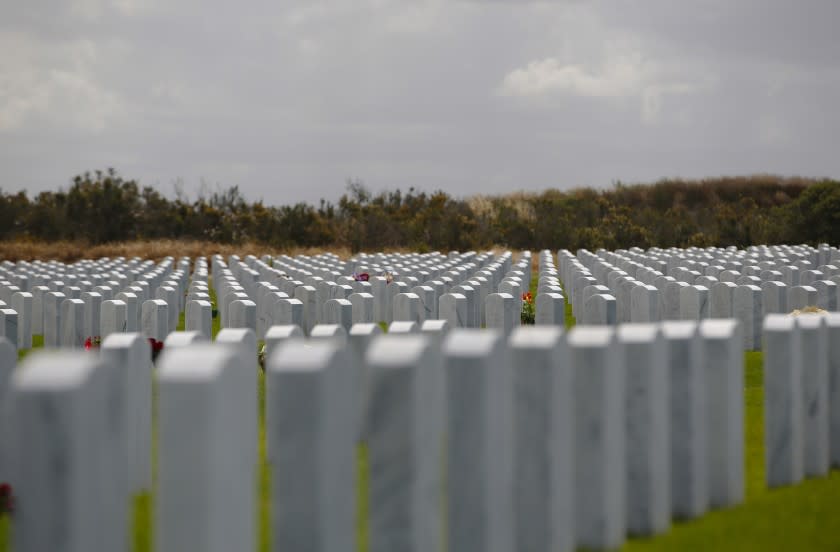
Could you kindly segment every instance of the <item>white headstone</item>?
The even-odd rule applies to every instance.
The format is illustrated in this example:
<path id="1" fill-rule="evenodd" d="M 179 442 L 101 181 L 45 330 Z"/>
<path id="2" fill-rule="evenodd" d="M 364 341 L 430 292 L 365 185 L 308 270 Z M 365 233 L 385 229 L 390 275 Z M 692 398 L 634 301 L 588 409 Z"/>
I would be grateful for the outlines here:
<path id="1" fill-rule="evenodd" d="M 304 286 L 298 286 L 295 290 L 295 299 L 299 300 L 302 304 L 302 313 L 301 326 L 306 336 L 317 323 L 317 292 L 315 288 L 311 286 L 306 285 Z"/>
<path id="2" fill-rule="evenodd" d="M 370 399 L 367 404 L 366 420 L 370 479 L 370 507 L 369 520 L 370 550 L 385 552 L 399 550 L 423 552 L 439 548 L 441 534 L 440 491 L 442 483 L 441 464 L 442 427 L 443 417 L 439 415 L 444 405 L 440 351 L 427 336 L 385 335 L 372 340 L 365 359 L 370 371 Z"/>
<path id="3" fill-rule="evenodd" d="M 61 331 L 62 327 L 61 320 L 61 305 L 65 298 L 64 294 L 59 292 L 46 292 L 43 297 L 44 342 L 44 346 L 48 348 L 56 348 L 61 346 Z"/>
<path id="4" fill-rule="evenodd" d="M 767 484 L 770 488 L 800 483 L 804 475 L 803 440 L 803 409 L 801 340 L 798 326 L 794 317 L 788 315 L 770 314 L 763 320 L 764 339 L 763 346 L 764 362 L 763 371 L 764 393 L 764 433 L 766 476 Z"/>
<path id="5" fill-rule="evenodd" d="M 577 546 L 597 549 L 614 548 L 620 546 L 626 531 L 626 520 L 625 399 L 625 359 L 616 340 L 614 328 L 601 326 L 576 326 L 568 335 L 569 355 L 574 372 L 575 420 L 575 466 L 576 538 Z"/>
<path id="6" fill-rule="evenodd" d="M 468 317 L 468 306 L 466 297 L 458 293 L 448 293 L 441 296 L 439 300 L 439 319 L 445 320 L 454 328 L 462 328 L 467 327 Z"/>
<path id="7" fill-rule="evenodd" d="M 41 353 L 28 357 L 12 379 L 16 427 L 13 451 L 15 471 L 14 491 L 21 498 L 16 505 L 13 536 L 13 548 L 20 552 L 56 550 L 79 552 L 104 549 L 119 549 L 120 535 L 124 536 L 127 516 L 120 519 L 120 510 L 108 508 L 115 505 L 123 487 L 104 463 L 109 460 L 109 448 L 117 443 L 108 442 L 105 426 L 108 415 L 104 384 L 97 374 L 105 363 L 97 355 L 62 352 Z M 58 446 L 62 443 L 73 443 L 78 446 Z"/>
<path id="8" fill-rule="evenodd" d="M 706 287 L 698 285 L 691 285 L 680 289 L 680 319 L 685 320 L 701 320 L 709 317 L 709 291 Z"/>
<path id="9" fill-rule="evenodd" d="M 626 412 L 626 484 L 627 530 L 632 535 L 650 536 L 664 531 L 669 527 L 671 514 L 670 447 L 670 420 L 669 374 L 665 344 L 659 326 L 652 324 L 627 324 L 619 327 L 617 331 L 618 338 L 622 346 L 626 365 L 625 390 Z"/>
<path id="10" fill-rule="evenodd" d="M 324 306 L 324 324 L 336 324 L 342 327 L 346 331 L 348 332 L 353 323 L 353 305 L 348 299 L 328 299 Z"/>
<path id="11" fill-rule="evenodd" d="M 158 299 L 146 300 L 142 305 L 141 320 L 141 331 L 147 336 L 159 341 L 164 341 L 169 332 L 169 327 L 168 306 L 165 300 Z"/>
<path id="12" fill-rule="evenodd" d="M 575 545 L 574 423 L 575 405 L 573 390 L 573 371 L 568 359 L 568 353 L 562 328 L 556 325 L 541 327 L 520 327 L 514 330 L 509 340 L 513 370 L 514 400 L 513 430 L 514 434 L 514 496 L 515 550 L 535 550 L 572 551 Z"/>
<path id="13" fill-rule="evenodd" d="M 16 365 L 17 353 L 12 343 L 7 339 L 0 337 L 0 443 L 4 443 L 0 447 L 0 481 L 12 481 L 12 465 L 14 450 L 12 445 L 14 441 L 13 426 L 13 397 L 11 393 L 11 378 Z"/>
<path id="14" fill-rule="evenodd" d="M 275 549 L 320 552 L 345 549 L 354 542 L 355 448 L 354 418 L 345 382 L 345 351 L 335 342 L 326 340 L 306 343 L 300 341 L 283 344 L 268 358 L 266 376 L 266 433 L 271 436 L 268 454 L 273 463 L 271 524 Z"/>
<path id="15" fill-rule="evenodd" d="M 840 313 L 827 313 L 826 322 L 828 335 L 829 393 L 828 401 L 830 410 L 829 416 L 830 450 L 830 462 L 833 467 L 840 467 Z"/>
<path id="16" fill-rule="evenodd" d="M 199 344 L 208 342 L 209 340 L 202 332 L 196 331 L 177 331 L 169 333 L 164 342 L 163 355 L 175 348 Z"/>
<path id="17" fill-rule="evenodd" d="M 565 299 L 562 294 L 556 293 L 544 292 L 538 294 L 535 301 L 536 305 L 535 320 L 535 325 L 551 325 L 564 327 L 565 323 Z"/>
<path id="18" fill-rule="evenodd" d="M 81 298 L 84 302 L 84 325 L 83 330 L 86 336 L 101 336 L 101 305 L 104 297 L 98 292 L 86 292 L 81 295 Z"/>
<path id="19" fill-rule="evenodd" d="M 419 333 L 420 329 L 419 325 L 415 322 L 401 321 L 396 321 L 391 323 L 388 327 L 388 334 L 406 334 Z"/>
<path id="20" fill-rule="evenodd" d="M 743 340 L 743 346 L 744 350 L 759 350 L 761 346 L 761 335 L 763 310 L 762 301 L 762 293 L 759 287 L 752 285 L 740 285 L 734 291 L 734 305 L 733 314 L 734 318 L 738 319 L 741 325 Z"/>
<path id="21" fill-rule="evenodd" d="M 817 477 L 827 475 L 829 468 L 829 409 L 828 398 L 829 394 L 828 345 L 828 332 L 824 315 L 805 314 L 795 318 L 800 332 L 801 346 L 800 350 L 803 378 L 802 382 L 803 398 L 803 420 L 804 472 L 806 476 Z"/>
<path id="22" fill-rule="evenodd" d="M 701 322 L 699 331 L 705 350 L 706 411 L 708 467 L 709 503 L 712 508 L 723 508 L 741 503 L 744 499 L 745 486 L 744 469 L 744 380 L 742 342 L 739 323 L 734 319 L 709 319 Z"/>
<path id="23" fill-rule="evenodd" d="M 228 307 L 228 323 L 227 328 L 234 329 L 249 329 L 256 333 L 256 305 L 253 301 L 238 299 L 230 303 Z"/>
<path id="24" fill-rule="evenodd" d="M 117 300 L 110 300 L 108 301 L 103 301 L 101 305 L 100 322 L 100 334 L 102 339 L 113 333 L 123 333 L 127 331 L 127 310 L 126 305 L 123 301 Z"/>
<path id="25" fill-rule="evenodd" d="M 101 356 L 110 361 L 110 365 L 126 371 L 127 385 L 125 404 L 127 424 L 126 435 L 128 455 L 127 466 L 129 491 L 135 493 L 151 489 L 151 454 L 152 390 L 152 368 L 150 347 L 147 339 L 140 333 L 115 333 L 103 340 L 101 347 Z"/>
<path id="26" fill-rule="evenodd" d="M 11 296 L 11 308 L 17 312 L 18 316 L 18 332 L 16 337 L 18 349 L 30 349 L 32 346 L 32 305 L 33 297 L 31 293 L 25 292 L 17 292 Z"/>
<path id="27" fill-rule="evenodd" d="M 680 519 L 689 519 L 701 516 L 708 507 L 708 473 L 706 390 L 704 348 L 699 336 L 697 323 L 693 321 L 665 322 L 662 327 L 668 357 L 667 361 L 670 371 L 670 402 L 671 490 L 671 504 L 673 517 Z"/>
<path id="28" fill-rule="evenodd" d="M 817 305 L 817 290 L 811 286 L 800 286 L 802 285 L 790 288 L 788 294 L 788 307 L 791 311 L 804 308 L 809 306 L 813 307 Z"/>
<path id="29" fill-rule="evenodd" d="M 509 335 L 515 327 L 520 325 L 521 321 L 521 317 L 520 313 L 517 309 L 517 303 L 512 295 L 505 293 L 492 293 L 487 296 L 485 310 L 486 321 L 488 329 L 499 329 L 504 335 Z"/>
<path id="30" fill-rule="evenodd" d="M 587 325 L 612 325 L 616 324 L 617 316 L 616 310 L 617 306 L 616 299 L 611 295 L 598 293 L 590 296 L 585 302 L 583 316 L 583 323 Z"/>
<path id="31" fill-rule="evenodd" d="M 486 552 L 506 552 L 514 549 L 512 487 L 513 440 L 512 435 L 512 400 L 513 396 L 506 343 L 500 332 L 489 330 L 470 330 L 456 329 L 451 332 L 444 342 L 443 352 L 445 361 L 447 399 L 446 403 L 447 479 L 445 550 L 480 550 Z"/>
<path id="32" fill-rule="evenodd" d="M 197 300 L 187 301 L 185 315 L 185 330 L 189 332 L 191 331 L 200 332 L 203 336 L 209 340 L 212 336 L 212 304 L 208 301 Z"/>
<path id="33" fill-rule="evenodd" d="M 365 360 L 367 350 L 375 337 L 383 333 L 379 324 L 369 323 L 363 324 L 353 324 L 348 335 L 348 351 L 351 358 L 350 362 L 353 372 L 352 378 L 354 382 L 352 397 L 352 410 L 356 411 L 357 423 L 357 441 L 366 440 L 367 430 L 365 426 L 365 415 L 369 393 L 369 370 Z"/>
<path id="34" fill-rule="evenodd" d="M 269 328 L 266 333 L 265 340 L 265 355 L 266 359 L 270 357 L 272 353 L 280 344 L 288 339 L 303 339 L 304 335 L 302 330 L 299 326 L 292 324 L 287 325 L 276 325 Z"/>
<path id="35" fill-rule="evenodd" d="M 660 317 L 659 312 L 659 291 L 654 285 L 641 285 L 632 288 L 630 298 L 630 321 L 642 323 L 658 321 Z"/>
<path id="36" fill-rule="evenodd" d="M 5 337 L 17 350 L 18 346 L 18 314 L 15 310 L 6 308 L 0 308 L 0 337 Z"/>
<path id="37" fill-rule="evenodd" d="M 80 348 L 84 346 L 87 337 L 94 337 L 86 335 L 84 325 L 85 303 L 80 299 L 66 299 L 62 302 L 61 309 L 61 322 L 62 326 L 61 335 L 61 348 Z"/>
<path id="38" fill-rule="evenodd" d="M 34 286 L 32 289 L 33 300 L 32 315 L 32 333 L 35 335 L 44 335 L 44 295 L 51 290 L 46 286 Z"/>
<path id="39" fill-rule="evenodd" d="M 838 287 L 835 282 L 828 280 L 818 280 L 811 284 L 817 291 L 817 306 L 820 308 L 829 312 L 836 312 L 838 309 Z"/>
<path id="40" fill-rule="evenodd" d="M 419 297 L 413 293 L 398 293 L 392 297 L 393 305 L 393 321 L 408 322 L 414 322 L 419 325 L 424 320 L 423 313 L 423 307 Z"/>
<path id="41" fill-rule="evenodd" d="M 140 325 L 140 303 L 137 294 L 130 292 L 120 292 L 114 298 L 124 302 L 126 306 L 126 332 L 138 332 Z"/>
<path id="42" fill-rule="evenodd" d="M 347 336 L 347 332 L 341 325 L 335 324 L 318 324 L 312 328 L 310 335 L 310 339 L 316 340 L 323 339 L 334 340 L 343 345 L 346 344 Z"/>
<path id="43" fill-rule="evenodd" d="M 788 287 L 783 283 L 779 281 L 766 281 L 761 285 L 762 293 L 762 300 L 763 310 L 765 315 L 773 313 L 786 314 L 790 312 L 787 305 Z"/>
<path id="44" fill-rule="evenodd" d="M 254 497 L 254 465 L 242 459 L 246 440 L 242 431 L 246 400 L 237 381 L 240 361 L 237 349 L 205 344 L 173 349 L 162 356 L 158 373 L 159 413 L 158 452 L 160 457 L 157 481 L 155 531 L 157 550 L 163 552 L 194 550 L 226 552 L 232 550 L 251 550 L 255 548 Z"/>
<path id="45" fill-rule="evenodd" d="M 243 426 L 240 430 L 243 434 L 243 448 L 241 452 L 242 462 L 249 465 L 252 475 L 257 463 L 258 419 L 258 375 L 259 367 L 257 355 L 257 343 L 254 331 L 249 328 L 225 328 L 218 333 L 214 342 L 218 345 L 226 345 L 236 350 L 235 374 L 235 380 L 237 387 L 236 395 L 242 401 L 239 406 Z"/>

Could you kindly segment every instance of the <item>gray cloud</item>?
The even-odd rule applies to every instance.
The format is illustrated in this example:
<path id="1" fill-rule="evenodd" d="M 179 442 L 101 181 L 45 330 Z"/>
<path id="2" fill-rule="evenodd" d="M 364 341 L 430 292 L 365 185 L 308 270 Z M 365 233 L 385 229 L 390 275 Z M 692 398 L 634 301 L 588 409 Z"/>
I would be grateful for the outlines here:
<path id="1" fill-rule="evenodd" d="M 166 190 L 179 178 L 189 193 L 203 183 L 239 186 L 248 197 L 276 203 L 339 197 L 347 177 L 360 177 L 375 189 L 413 186 L 464 195 L 550 187 L 605 186 L 614 180 L 641 181 L 666 176 L 697 177 L 750 172 L 838 176 L 835 130 L 840 120 L 835 104 L 840 92 L 840 41 L 831 27 L 839 14 L 835 2 L 819 0 L 800 5 L 777 1 L 675 3 L 666 0 L 566 2 L 355 0 L 261 2 L 240 6 L 221 1 L 35 0 L 6 8 L 0 26 L 0 48 L 15 55 L 0 56 L 0 186 L 6 190 L 52 190 L 83 170 L 114 166 L 125 175 Z"/>

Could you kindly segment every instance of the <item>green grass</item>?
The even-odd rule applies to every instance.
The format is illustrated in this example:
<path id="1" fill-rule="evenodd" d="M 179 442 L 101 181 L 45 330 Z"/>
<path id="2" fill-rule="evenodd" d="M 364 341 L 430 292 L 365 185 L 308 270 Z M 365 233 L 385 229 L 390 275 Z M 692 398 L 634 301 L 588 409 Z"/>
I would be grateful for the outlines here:
<path id="1" fill-rule="evenodd" d="M 216 315 L 211 318 L 211 332 L 212 338 L 214 341 L 221 328 L 221 317 L 218 308 L 217 297 L 212 284 L 212 276 L 208 280 L 208 289 L 212 307 Z"/>
<path id="2" fill-rule="evenodd" d="M 722 511 L 711 512 L 696 520 L 674 524 L 668 533 L 651 539 L 630 539 L 622 549 L 628 551 L 691 550 L 763 550 L 840 550 L 840 533 L 835 528 L 840 515 L 840 471 L 834 471 L 826 478 L 808 480 L 796 486 L 773 490 L 767 490 L 764 479 L 763 406 L 762 353 L 746 352 L 745 357 L 745 466 L 746 500 L 742 505 Z M 259 448 L 257 520 L 258 551 L 266 552 L 270 549 L 270 487 L 271 473 L 265 457 L 265 422 L 264 418 L 265 378 L 260 370 L 258 381 L 259 421 Z M 369 468 L 366 445 L 359 445 L 357 449 L 357 488 L 356 551 L 367 551 L 369 547 L 368 516 L 370 506 L 368 492 Z M 153 539 L 153 495 L 146 493 L 133 499 L 131 538 L 133 552 L 151 552 Z M 11 528 L 8 518 L 0 518 L 0 552 L 9 552 Z M 567 303 L 566 324 L 570 328 L 575 322 L 571 307 Z M 218 317 L 213 319 L 214 337 L 218 330 Z M 156 432 L 153 431 L 153 453 L 156 458 Z M 35 344 L 42 347 L 43 342 L 36 337 Z M 532 294 L 536 283 L 535 279 L 532 283 Z M 153 478 L 156 467 L 153 463 Z"/>
<path id="3" fill-rule="evenodd" d="M 764 450 L 762 354 L 758 352 L 746 352 L 745 357 L 745 466 L 746 501 L 742 505 L 722 511 L 712 512 L 697 520 L 675 524 L 669 533 L 652 539 L 633 539 L 622 548 L 628 551 L 691 550 L 734 550 L 793 551 L 840 550 L 840 533 L 837 529 L 837 521 L 840 517 L 840 471 L 835 470 L 826 478 L 807 480 L 800 485 L 772 490 L 766 488 L 765 481 Z"/>
<path id="4" fill-rule="evenodd" d="M 43 348 L 44 344 L 44 339 L 43 335 L 32 335 L 32 349 L 18 349 L 18 361 L 23 360 L 33 349 Z"/>

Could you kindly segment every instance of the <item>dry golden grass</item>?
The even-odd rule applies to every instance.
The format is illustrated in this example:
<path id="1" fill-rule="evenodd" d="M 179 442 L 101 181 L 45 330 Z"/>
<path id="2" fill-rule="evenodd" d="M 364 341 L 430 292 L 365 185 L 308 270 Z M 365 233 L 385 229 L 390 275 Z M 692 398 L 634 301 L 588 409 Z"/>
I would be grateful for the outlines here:
<path id="1" fill-rule="evenodd" d="M 277 256 L 283 254 L 292 256 L 301 255 L 313 256 L 325 253 L 334 253 L 344 260 L 353 257 L 350 249 L 344 246 L 324 247 L 312 247 L 276 248 L 255 243 L 235 244 L 224 244 L 212 242 L 177 240 L 157 240 L 153 241 L 143 241 L 121 242 L 91 246 L 82 242 L 59 241 L 55 242 L 20 241 L 0 241 L 0 261 L 39 260 L 54 260 L 67 263 L 83 259 L 90 259 L 123 257 L 128 258 L 137 257 L 158 261 L 168 256 L 176 258 L 186 256 L 194 259 L 201 256 L 209 257 L 216 254 L 220 254 L 226 257 L 233 254 L 241 256 L 250 255 L 260 256 L 265 255 Z M 412 253 L 410 248 L 388 248 L 387 253 Z M 507 250 L 499 245 L 490 248 L 497 256 Z"/>
<path id="2" fill-rule="evenodd" d="M 122 257 L 128 258 L 137 257 L 145 259 L 159 260 L 167 256 L 196 258 L 202 256 L 208 257 L 215 254 L 226 256 L 233 254 L 242 256 L 252 254 L 257 256 L 286 254 L 291 255 L 305 254 L 312 255 L 328 252 L 334 253 L 343 258 L 350 258 L 350 251 L 346 248 L 296 248 L 280 249 L 252 243 L 238 245 L 196 241 L 167 240 L 122 242 L 91 246 L 82 242 L 70 242 L 64 241 L 54 242 L 0 241 L 0 260 L 16 261 L 21 260 L 55 260 L 66 263 L 85 258 L 90 259 Z"/>

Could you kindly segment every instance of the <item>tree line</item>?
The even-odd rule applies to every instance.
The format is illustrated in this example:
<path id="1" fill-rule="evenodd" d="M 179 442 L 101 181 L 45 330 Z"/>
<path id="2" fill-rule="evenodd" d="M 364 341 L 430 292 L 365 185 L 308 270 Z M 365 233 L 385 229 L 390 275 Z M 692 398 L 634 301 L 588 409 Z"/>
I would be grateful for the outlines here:
<path id="1" fill-rule="evenodd" d="M 348 247 L 353 252 L 403 247 L 415 250 L 468 250 L 500 245 L 517 249 L 599 248 L 717 246 L 789 243 L 840 243 L 840 181 L 769 176 L 725 177 L 693 181 L 669 179 L 650 184 L 615 184 L 609 189 L 547 190 L 543 192 L 457 198 L 442 191 L 426 192 L 409 189 L 372 193 L 361 181 L 351 181 L 336 204 L 322 199 L 317 207 L 306 203 L 277 206 L 246 200 L 236 186 L 190 200 L 181 195 L 170 200 L 156 190 L 108 170 L 74 176 L 68 189 L 41 192 L 31 198 L 26 192 L 6 193 L 0 188 L 0 240 L 58 241 L 67 240 L 96 244 L 136 240 L 190 239 L 232 244 L 256 243 L 274 247 Z"/>

